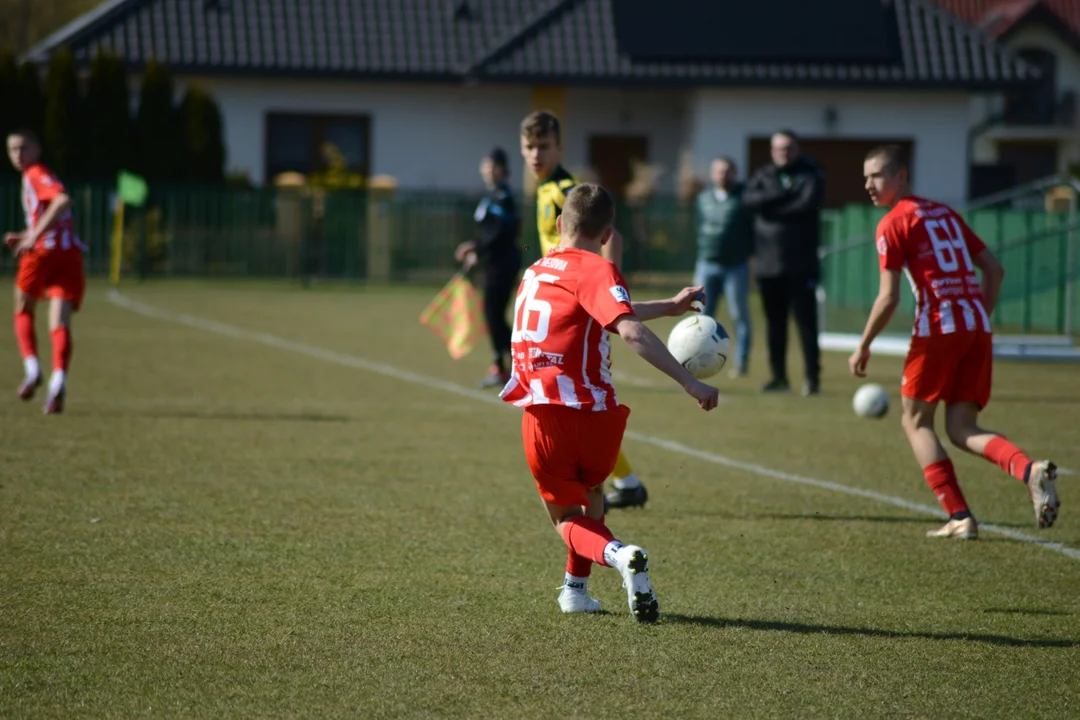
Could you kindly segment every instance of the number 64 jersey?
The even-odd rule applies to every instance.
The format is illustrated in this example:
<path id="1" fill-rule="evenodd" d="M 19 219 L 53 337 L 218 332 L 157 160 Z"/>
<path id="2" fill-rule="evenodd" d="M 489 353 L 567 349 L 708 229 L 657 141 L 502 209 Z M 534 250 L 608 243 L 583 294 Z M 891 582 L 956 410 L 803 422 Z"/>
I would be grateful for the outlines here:
<path id="1" fill-rule="evenodd" d="M 958 214 L 948 206 L 915 196 L 909 196 L 902 199 L 879 223 L 877 229 L 877 248 L 881 270 L 905 271 L 916 299 L 916 316 L 912 335 L 919 337 L 949 335 L 958 332 L 991 332 L 990 320 L 983 301 L 980 283 L 973 261 L 986 247 Z"/>
<path id="2" fill-rule="evenodd" d="M 612 263 L 594 253 L 574 248 L 557 248 L 525 270 L 515 302 L 512 341 L 513 375 L 499 396 L 505 401 L 521 407 L 545 404 L 561 405 L 586 411 L 602 411 L 617 408 L 619 404 L 610 375 L 610 343 L 607 328 L 621 316 L 634 313 L 625 281 Z"/>

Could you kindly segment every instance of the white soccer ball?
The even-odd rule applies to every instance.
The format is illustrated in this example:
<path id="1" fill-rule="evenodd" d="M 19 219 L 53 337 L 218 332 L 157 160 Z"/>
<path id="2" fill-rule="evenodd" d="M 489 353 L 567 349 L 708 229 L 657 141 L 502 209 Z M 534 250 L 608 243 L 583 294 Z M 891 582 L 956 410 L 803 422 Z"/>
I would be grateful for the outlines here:
<path id="1" fill-rule="evenodd" d="M 869 418 L 880 418 L 886 415 L 889 407 L 889 396 L 885 388 L 878 384 L 869 383 L 861 386 L 853 396 L 853 409 L 858 416 Z"/>
<path id="2" fill-rule="evenodd" d="M 667 346 L 672 355 L 696 378 L 703 379 L 717 374 L 724 366 L 730 353 L 731 345 L 730 337 L 725 328 L 712 317 L 698 314 L 688 316 L 682 320 L 672 329 L 667 342 Z"/>

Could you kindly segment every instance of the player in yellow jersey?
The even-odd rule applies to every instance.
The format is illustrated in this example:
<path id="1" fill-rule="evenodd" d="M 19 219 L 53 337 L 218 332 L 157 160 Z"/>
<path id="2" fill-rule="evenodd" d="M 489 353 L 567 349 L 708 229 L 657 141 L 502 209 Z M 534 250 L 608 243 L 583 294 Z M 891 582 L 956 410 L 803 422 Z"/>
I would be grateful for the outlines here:
<path id="1" fill-rule="evenodd" d="M 537 219 L 542 255 L 559 246 L 559 235 L 555 222 L 561 213 L 566 196 L 578 182 L 561 164 L 562 151 L 559 119 L 549 111 L 538 111 L 530 114 L 522 122 L 520 130 L 522 154 L 527 168 L 537 180 Z M 612 476 L 615 488 L 605 495 L 605 506 L 609 508 L 644 506 L 648 496 L 647 490 L 633 471 L 624 453 L 620 450 Z M 621 270 L 623 240 L 618 231 L 602 249 L 603 256 Z"/>

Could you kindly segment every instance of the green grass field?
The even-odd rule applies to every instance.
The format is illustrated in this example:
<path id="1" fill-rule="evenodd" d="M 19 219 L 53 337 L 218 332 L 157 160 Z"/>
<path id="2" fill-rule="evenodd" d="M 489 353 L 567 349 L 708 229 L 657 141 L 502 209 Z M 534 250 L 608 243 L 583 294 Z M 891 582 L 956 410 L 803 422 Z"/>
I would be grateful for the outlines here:
<path id="1" fill-rule="evenodd" d="M 923 533 L 941 521 L 917 508 L 934 504 L 892 413 L 883 421 L 859 420 L 849 406 L 855 387 L 843 355 L 826 354 L 823 396 L 762 397 L 766 361 L 760 318 L 750 379 L 718 378 L 724 402 L 709 415 L 616 340 L 614 359 L 622 400 L 633 408 L 626 450 L 652 494 L 648 509 L 610 514 L 615 535 L 648 548 L 664 618 L 652 628 L 632 622 L 616 572 L 596 567 L 590 588 L 608 612 L 599 616 L 562 616 L 556 604 L 566 550 L 547 522 L 523 459 L 517 411 L 472 388 L 486 370 L 486 346 L 457 363 L 416 319 L 435 289 L 302 290 L 266 284 L 234 285 L 162 283 L 125 288 L 131 306 L 116 305 L 97 282 L 78 321 L 67 413 L 49 418 L 13 397 L 21 370 L 10 331 L 0 335 L 0 717 L 77 717 L 1077 717 L 1080 705 L 1080 491 L 1062 477 L 1063 512 L 1056 528 L 1039 532 L 1024 487 L 984 461 L 954 453 L 962 484 L 979 520 L 998 529 L 971 543 L 926 540 Z M 986 421 L 1037 455 L 1080 469 L 1075 416 L 1080 403 L 1080 367 L 1000 363 Z M 878 357 L 870 379 L 896 388 L 900 359 Z M 801 383 L 799 348 L 792 347 L 792 378 Z M 673 322 L 654 324 L 663 338 Z"/>

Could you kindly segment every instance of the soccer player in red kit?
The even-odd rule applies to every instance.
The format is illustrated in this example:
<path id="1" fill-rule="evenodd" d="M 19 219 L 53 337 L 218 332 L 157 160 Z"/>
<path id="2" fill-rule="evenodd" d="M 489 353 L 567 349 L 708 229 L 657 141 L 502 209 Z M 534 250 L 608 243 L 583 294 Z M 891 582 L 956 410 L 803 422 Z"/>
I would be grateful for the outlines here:
<path id="1" fill-rule="evenodd" d="M 1056 468 L 1049 460 L 1032 461 L 1022 450 L 999 434 L 979 427 L 978 415 L 990 399 L 993 352 L 990 318 L 1005 274 L 997 259 L 954 210 L 944 205 L 911 194 L 907 159 L 900 147 L 889 145 L 871 150 L 863 164 L 867 190 L 875 206 L 892 207 L 877 227 L 877 243 L 881 272 L 880 289 L 859 345 L 848 362 L 854 375 L 864 378 L 872 341 L 887 325 L 899 302 L 900 272 L 906 272 L 917 300 L 917 312 L 901 385 L 903 426 L 927 482 L 950 518 L 941 529 L 927 533 L 929 537 L 971 539 L 977 538 L 977 524 L 960 489 L 954 468 L 933 427 L 937 404 L 945 403 L 946 432 L 953 445 L 999 465 L 1005 472 L 1027 485 L 1039 528 L 1048 528 L 1055 522 L 1060 505 L 1055 488 Z M 982 270 L 981 282 L 975 271 Z"/>
<path id="2" fill-rule="evenodd" d="M 42 380 L 34 326 L 34 309 L 37 301 L 45 297 L 50 300 L 49 323 L 53 356 L 53 372 L 49 382 L 44 414 L 62 413 L 66 388 L 66 376 L 72 353 L 71 316 L 81 305 L 85 290 L 83 255 L 85 248 L 76 236 L 71 211 L 71 200 L 62 184 L 40 161 L 42 147 L 34 133 L 18 130 L 7 137 L 7 152 L 12 165 L 22 173 L 22 197 L 26 220 L 26 231 L 6 233 L 4 242 L 19 259 L 15 286 L 14 329 L 24 364 L 25 377 L 17 393 L 22 400 L 31 400 Z"/>
<path id="3" fill-rule="evenodd" d="M 500 395 L 504 400 L 525 409 L 522 426 L 525 456 L 551 520 L 568 547 L 569 557 L 559 605 L 563 612 L 598 612 L 601 604 L 588 595 L 586 586 L 593 562 L 620 570 L 632 615 L 640 622 L 656 622 L 660 609 L 648 575 L 648 556 L 641 547 L 619 543 L 605 525 L 602 484 L 615 465 L 630 409 L 620 403 L 611 379 L 609 331 L 616 333 L 642 357 L 678 382 L 707 411 L 717 406 L 718 390 L 695 379 L 642 322 L 657 317 L 683 315 L 701 295 L 701 287 L 687 288 L 668 300 L 631 303 L 626 284 L 615 265 L 601 256 L 601 249 L 613 235 L 614 204 L 609 194 L 597 184 L 577 185 L 568 195 L 558 220 L 559 245 L 525 271 L 516 299 L 512 343 L 514 365 L 512 376 Z"/>

